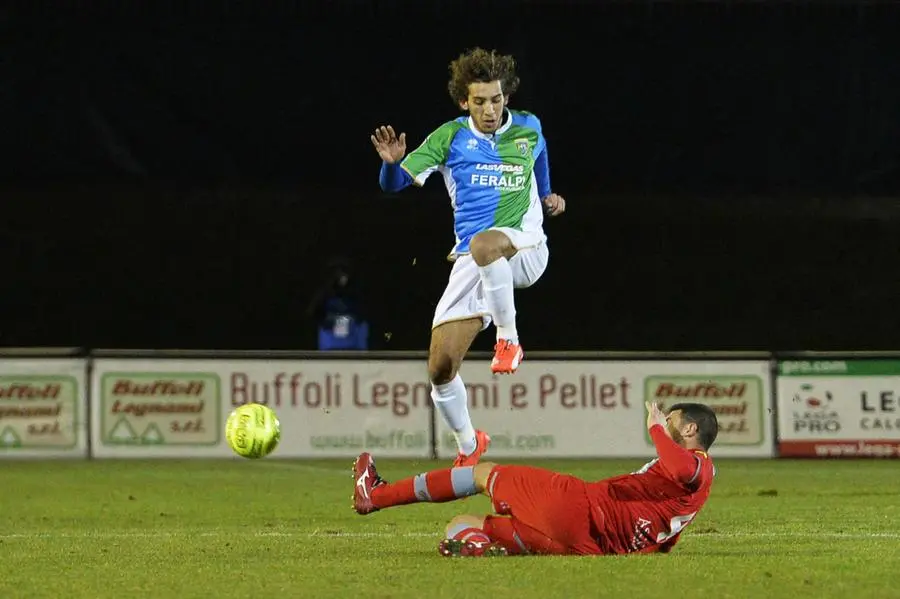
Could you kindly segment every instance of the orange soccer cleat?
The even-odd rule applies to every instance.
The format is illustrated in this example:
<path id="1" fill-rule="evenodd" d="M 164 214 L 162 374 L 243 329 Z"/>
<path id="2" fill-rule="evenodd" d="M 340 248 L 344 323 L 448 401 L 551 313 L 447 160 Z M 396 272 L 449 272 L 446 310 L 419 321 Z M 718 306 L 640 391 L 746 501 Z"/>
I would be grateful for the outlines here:
<path id="1" fill-rule="evenodd" d="M 520 345 L 511 341 L 500 339 L 495 345 L 495 355 L 491 364 L 491 369 L 494 374 L 510 374 L 515 372 L 521 362 L 524 358 L 524 353 Z"/>
<path id="2" fill-rule="evenodd" d="M 477 465 L 482 455 L 486 453 L 491 441 L 490 436 L 486 433 L 477 429 L 475 432 L 476 444 L 476 449 L 470 454 L 459 453 L 454 462 L 454 467 L 464 467 Z"/>

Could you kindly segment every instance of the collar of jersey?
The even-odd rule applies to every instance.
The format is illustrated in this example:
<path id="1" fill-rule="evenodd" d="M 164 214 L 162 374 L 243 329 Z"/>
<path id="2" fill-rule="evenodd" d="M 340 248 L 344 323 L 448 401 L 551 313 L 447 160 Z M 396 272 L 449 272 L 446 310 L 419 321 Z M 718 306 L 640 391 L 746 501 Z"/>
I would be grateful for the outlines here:
<path id="1" fill-rule="evenodd" d="M 508 108 L 504 108 L 504 117 L 506 121 L 495 133 L 490 135 L 480 132 L 476 127 L 474 121 L 471 116 L 468 119 L 468 126 L 471 132 L 477 137 L 486 140 L 491 141 L 509 129 L 512 123 L 512 116 Z"/>

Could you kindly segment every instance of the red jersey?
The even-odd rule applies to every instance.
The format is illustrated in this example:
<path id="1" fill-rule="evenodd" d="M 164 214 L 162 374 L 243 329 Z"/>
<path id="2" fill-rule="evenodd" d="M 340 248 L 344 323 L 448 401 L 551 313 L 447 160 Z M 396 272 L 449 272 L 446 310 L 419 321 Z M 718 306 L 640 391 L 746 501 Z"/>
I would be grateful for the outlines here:
<path id="1" fill-rule="evenodd" d="M 656 448 L 658 457 L 649 462 L 638 471 L 589 484 L 588 494 L 591 505 L 591 516 L 596 534 L 596 541 L 604 553 L 615 554 L 638 552 L 668 552 L 677 541 L 681 532 L 697 515 L 708 498 L 715 472 L 712 461 L 704 451 L 684 449 L 671 439 L 661 425 L 654 425 L 649 432 Z"/>

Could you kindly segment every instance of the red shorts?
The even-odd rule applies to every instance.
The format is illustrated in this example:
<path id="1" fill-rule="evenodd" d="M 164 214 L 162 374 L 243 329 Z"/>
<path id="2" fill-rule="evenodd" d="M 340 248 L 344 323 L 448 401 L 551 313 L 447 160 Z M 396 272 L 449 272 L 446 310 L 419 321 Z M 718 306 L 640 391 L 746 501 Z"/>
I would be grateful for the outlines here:
<path id="1" fill-rule="evenodd" d="M 487 480 L 487 492 L 491 497 L 494 510 L 501 516 L 489 516 L 485 519 L 484 532 L 491 539 L 502 544 L 513 553 L 534 553 L 560 555 L 573 554 L 600 554 L 601 550 L 591 535 L 590 506 L 586 492 L 586 483 L 578 478 L 538 468 L 524 466 L 502 465 L 493 468 Z"/>

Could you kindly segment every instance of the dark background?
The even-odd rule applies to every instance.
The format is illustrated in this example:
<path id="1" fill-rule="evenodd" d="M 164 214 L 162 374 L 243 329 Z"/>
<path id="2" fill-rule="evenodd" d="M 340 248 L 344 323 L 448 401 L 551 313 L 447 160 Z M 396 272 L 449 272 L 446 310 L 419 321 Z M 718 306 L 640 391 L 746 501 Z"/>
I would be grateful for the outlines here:
<path id="1" fill-rule="evenodd" d="M 0 8 L 0 262 L 0 346 L 52 345 L 135 348 L 314 348 L 314 325 L 303 314 L 331 256 L 349 257 L 372 323 L 374 349 L 425 349 L 432 313 L 450 269 L 445 257 L 453 242 L 449 202 L 437 176 L 422 189 L 387 197 L 377 186 L 379 162 L 367 138 L 374 127 L 387 122 L 408 133 L 411 145 L 457 113 L 446 92 L 447 62 L 474 44 L 516 55 L 523 83 L 511 106 L 539 114 L 549 145 L 554 190 L 568 198 L 568 214 L 547 223 L 551 265 L 538 285 L 517 295 L 521 336 L 527 349 L 659 350 L 712 349 L 894 349 L 900 275 L 900 7 L 875 3 L 444 2 L 311 2 L 302 3 L 24 3 Z M 490 332 L 475 347 L 490 346 Z"/>

